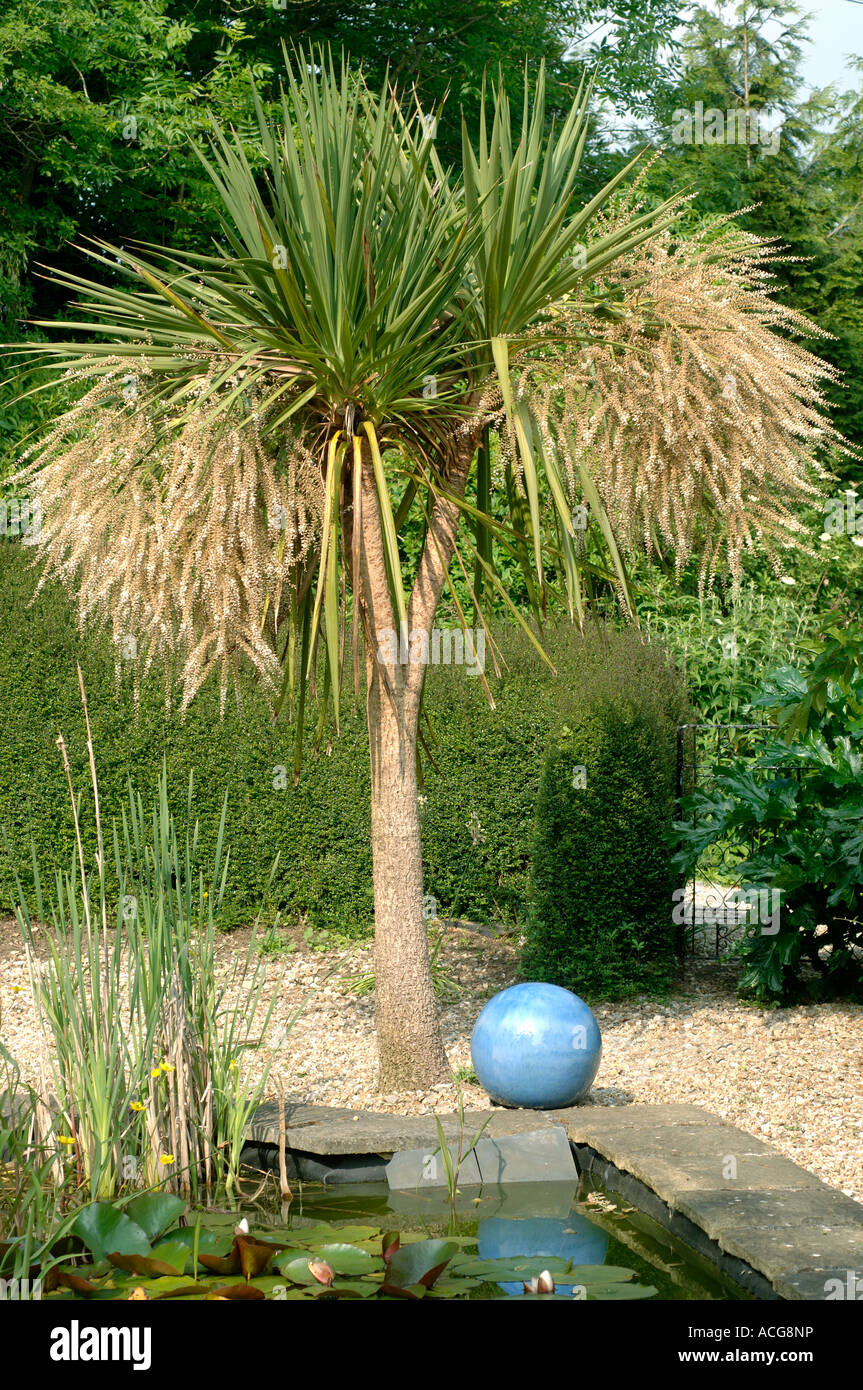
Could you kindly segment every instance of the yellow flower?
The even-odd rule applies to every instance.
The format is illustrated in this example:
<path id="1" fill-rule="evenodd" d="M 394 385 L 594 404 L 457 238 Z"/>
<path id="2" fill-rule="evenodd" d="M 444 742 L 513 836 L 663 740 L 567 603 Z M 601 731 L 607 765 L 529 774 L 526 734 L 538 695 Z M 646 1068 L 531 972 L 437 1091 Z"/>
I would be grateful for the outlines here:
<path id="1" fill-rule="evenodd" d="M 151 1070 L 150 1076 L 153 1078 L 158 1078 L 161 1072 L 161 1068 L 158 1066 Z"/>
<path id="2" fill-rule="evenodd" d="M 171 1154 L 160 1155 L 160 1163 L 167 1166 L 174 1162 L 174 1156 Z"/>
<path id="3" fill-rule="evenodd" d="M 134 1111 L 143 1111 L 145 1107 L 143 1103 L 139 1101 L 134 1101 L 130 1103 L 130 1108 Z"/>
<path id="4" fill-rule="evenodd" d="M 57 1135 L 58 1142 L 65 1145 L 72 1145 L 76 1142 L 74 1137 L 67 1136 L 61 1135 Z"/>
<path id="5" fill-rule="evenodd" d="M 228 1065 L 228 1070 L 234 1070 L 236 1067 L 236 1060 L 232 1059 Z"/>
<path id="6" fill-rule="evenodd" d="M 171 1064 L 161 1063 L 160 1070 L 165 1073 L 170 1073 L 174 1071 L 175 1067 Z"/>

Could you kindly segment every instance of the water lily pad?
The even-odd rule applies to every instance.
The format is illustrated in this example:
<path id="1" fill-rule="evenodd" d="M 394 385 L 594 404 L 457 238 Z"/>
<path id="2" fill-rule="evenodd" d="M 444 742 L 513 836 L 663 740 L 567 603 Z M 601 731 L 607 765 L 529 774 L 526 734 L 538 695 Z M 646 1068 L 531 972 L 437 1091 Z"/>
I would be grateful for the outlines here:
<path id="1" fill-rule="evenodd" d="M 311 1249 L 321 1244 L 343 1242 L 348 1243 L 376 1238 L 380 1239 L 380 1228 L 374 1226 L 355 1224 L 338 1227 L 330 1224 L 320 1223 L 314 1226 L 293 1228 L 288 1230 L 274 1229 L 266 1232 L 262 1238 L 275 1241 L 282 1240 L 285 1245 L 289 1244 Z"/>
<path id="2" fill-rule="evenodd" d="M 309 1254 L 307 1252 L 300 1256 L 279 1262 L 278 1267 L 282 1275 L 292 1283 L 302 1285 L 314 1285 L 318 1283 L 309 1268 Z"/>
<path id="3" fill-rule="evenodd" d="M 266 1296 L 263 1291 L 246 1282 L 227 1285 L 221 1285 L 208 1290 L 205 1296 L 207 1300 L 253 1301 L 264 1301 Z"/>
<path id="4" fill-rule="evenodd" d="M 569 1262 L 559 1257 L 543 1256 L 515 1256 L 498 1259 L 464 1258 L 452 1262 L 450 1272 L 454 1275 L 474 1276 L 497 1282 L 530 1279 L 548 1270 L 556 1280 L 568 1275 L 571 1269 Z M 571 1277 L 571 1282 L 585 1282 L 582 1278 Z"/>
<path id="5" fill-rule="evenodd" d="M 345 1243 L 321 1245 L 315 1251 L 316 1258 L 325 1261 L 335 1274 L 350 1275 L 366 1274 L 375 1271 L 382 1271 L 385 1267 L 382 1259 L 358 1248 L 354 1245 Z"/>
<path id="6" fill-rule="evenodd" d="M 98 1288 L 89 1280 L 71 1271 L 55 1270 L 50 1272 L 48 1276 L 54 1275 L 54 1283 L 50 1286 L 70 1290 L 75 1295 L 86 1297 L 96 1293 Z"/>
<path id="7" fill-rule="evenodd" d="M 129 1203 L 125 1209 L 132 1220 L 144 1230 L 151 1242 L 156 1240 L 185 1212 L 186 1202 L 173 1194 L 156 1192 L 143 1194 Z"/>
<path id="8" fill-rule="evenodd" d="M 198 1249 L 202 1252 L 215 1255 L 225 1255 L 231 1250 L 233 1243 L 233 1233 L 227 1234 L 214 1232 L 202 1226 L 198 1232 Z M 172 1242 L 182 1243 L 190 1250 L 194 1248 L 195 1240 L 195 1227 L 185 1227 L 171 1232 L 170 1238 Z"/>
<path id="9" fill-rule="evenodd" d="M 153 1278 L 146 1278 L 139 1281 L 143 1286 L 151 1299 L 180 1297 L 196 1295 L 202 1296 L 206 1290 L 207 1284 L 202 1281 L 195 1281 L 181 1275 L 172 1275 Z M 128 1284 L 125 1291 L 128 1292 Z"/>
<path id="10" fill-rule="evenodd" d="M 489 1281 L 476 1277 L 467 1277 L 450 1276 L 448 1269 L 436 1280 L 429 1294 L 435 1297 L 457 1297 L 465 1294 L 472 1289 L 482 1286 Z"/>
<path id="11" fill-rule="evenodd" d="M 570 1270 L 559 1278 L 555 1275 L 557 1282 L 580 1283 L 588 1285 L 592 1283 L 620 1283 L 634 1279 L 635 1271 L 624 1267 L 599 1265 L 573 1265 Z"/>
<path id="12" fill-rule="evenodd" d="M 645 1299 L 653 1297 L 657 1292 L 656 1287 L 634 1284 L 620 1283 L 594 1289 L 588 1287 L 587 1294 L 587 1301 L 625 1301 Z"/>
<path id="13" fill-rule="evenodd" d="M 174 1240 L 172 1235 L 171 1238 L 160 1242 L 154 1246 L 151 1252 L 152 1258 L 161 1260 L 170 1265 L 179 1273 L 183 1273 L 189 1257 L 189 1249 L 184 1243 Z"/>
<path id="14" fill-rule="evenodd" d="M 232 1248 L 227 1256 L 218 1256 L 208 1253 L 199 1253 L 199 1263 L 213 1273 L 225 1276 L 241 1273 L 248 1279 L 263 1273 L 275 1254 L 277 1247 L 259 1242 L 249 1236 L 242 1234 L 236 1234 Z"/>
<path id="15" fill-rule="evenodd" d="M 380 1228 L 366 1225 L 351 1225 L 347 1226 L 334 1226 L 292 1230 L 289 1234 L 291 1241 L 308 1246 L 324 1243 L 355 1244 L 360 1241 L 369 1240 L 376 1240 L 379 1246 L 381 1233 Z"/>
<path id="16" fill-rule="evenodd" d="M 178 1275 L 183 1273 L 189 1254 L 187 1247 L 181 1243 L 165 1242 L 158 1246 L 149 1255 L 112 1253 L 107 1257 L 114 1266 L 131 1273 L 147 1276 Z"/>
<path id="17" fill-rule="evenodd" d="M 96 1202 L 81 1209 L 71 1229 L 85 1244 L 97 1261 L 106 1259 L 110 1253 L 149 1255 L 150 1251 L 150 1241 L 144 1230 L 126 1214 L 107 1203 Z"/>
<path id="18" fill-rule="evenodd" d="M 407 1245 L 402 1245 L 392 1256 L 387 1266 L 386 1284 L 403 1288 L 416 1284 L 429 1288 L 458 1251 L 457 1246 L 452 1242 L 440 1240 L 425 1240 Z"/>

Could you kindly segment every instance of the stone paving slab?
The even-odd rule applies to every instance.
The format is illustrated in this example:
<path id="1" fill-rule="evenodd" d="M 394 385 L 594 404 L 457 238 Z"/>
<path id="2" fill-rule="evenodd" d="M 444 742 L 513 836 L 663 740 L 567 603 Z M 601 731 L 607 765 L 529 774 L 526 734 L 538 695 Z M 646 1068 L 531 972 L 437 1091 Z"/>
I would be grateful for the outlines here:
<path id="1" fill-rule="evenodd" d="M 493 1138 L 483 1137 L 462 1163 L 458 1183 L 459 1187 L 474 1185 L 493 1187 L 539 1183 L 577 1182 L 578 1172 L 564 1126 L 533 1129 L 527 1134 L 499 1135 Z M 405 1190 L 446 1185 L 445 1169 L 439 1154 L 424 1148 L 397 1152 L 386 1166 L 387 1180 L 391 1189 Z M 454 1166 L 457 1161 L 457 1148 L 449 1145 Z"/>
<path id="2" fill-rule="evenodd" d="M 390 1155 L 403 1150 L 415 1149 L 438 1144 L 438 1135 L 435 1115 L 404 1116 L 306 1105 L 286 1102 L 286 1143 L 288 1148 L 319 1155 L 370 1154 Z M 469 1142 L 489 1114 L 491 1118 L 484 1134 L 489 1137 L 523 1134 L 557 1126 L 561 1123 L 552 1113 L 516 1109 L 465 1113 L 464 1132 Z M 266 1102 L 257 1109 L 249 1130 L 249 1139 L 260 1143 L 279 1144 L 279 1102 Z M 459 1136 L 458 1115 L 452 1113 L 439 1115 L 447 1140 L 457 1143 Z"/>
<path id="3" fill-rule="evenodd" d="M 577 1179 L 578 1171 L 565 1128 L 559 1126 L 532 1130 L 529 1134 L 513 1134 L 488 1137 L 488 1130 L 477 1144 L 475 1151 L 483 1183 L 495 1185 L 516 1183 L 557 1182 Z"/>
<path id="4" fill-rule="evenodd" d="M 696 1105 L 663 1103 L 604 1106 L 596 1104 L 585 1103 L 579 1105 L 544 1113 L 556 1115 L 558 1122 L 567 1126 L 571 1139 L 575 1142 L 591 1142 L 585 1136 L 589 1133 L 601 1134 L 607 1132 L 616 1134 L 625 1129 L 643 1128 L 645 1124 L 662 1125 L 713 1125 L 723 1122 Z"/>
<path id="5" fill-rule="evenodd" d="M 602 1116 L 588 1110 L 571 1112 L 566 1128 L 573 1143 L 589 1145 L 620 1169 L 631 1173 L 658 1193 L 669 1206 L 677 1207 L 683 1194 L 706 1189 L 735 1191 L 796 1190 L 804 1186 L 821 1186 L 818 1179 L 777 1153 L 771 1146 L 728 1123 L 703 1111 L 694 1120 L 690 1113 L 683 1113 L 677 1123 L 669 1123 L 670 1106 L 644 1106 L 608 1107 Z M 679 1107 L 682 1112 L 691 1112 L 695 1107 Z"/>
<path id="6" fill-rule="evenodd" d="M 829 1267 L 819 1270 L 806 1270 L 778 1274 L 773 1282 L 775 1290 L 784 1298 L 789 1300 L 824 1301 L 863 1301 L 863 1273 L 858 1270 L 835 1267 Z"/>
<path id="7" fill-rule="evenodd" d="M 706 1139 L 701 1144 L 662 1151 L 653 1147 L 644 1149 L 614 1145 L 606 1155 L 615 1166 L 631 1173 L 649 1186 L 672 1208 L 679 1209 L 690 1194 L 724 1187 L 725 1164 L 732 1157 L 736 1165 L 736 1177 L 728 1179 L 727 1192 L 748 1192 L 783 1191 L 797 1193 L 806 1188 L 817 1186 L 819 1180 L 776 1153 L 746 1153 L 722 1143 L 717 1147 L 717 1139 L 727 1142 L 728 1136 L 705 1131 Z"/>
<path id="8" fill-rule="evenodd" d="M 692 1106 L 634 1106 L 604 1108 L 577 1107 L 567 1113 L 567 1131 L 572 1142 L 592 1148 L 623 1172 L 632 1174 L 661 1198 L 670 1209 L 692 1222 L 727 1254 L 740 1259 L 768 1279 L 777 1293 L 788 1299 L 825 1299 L 829 1279 L 846 1278 L 849 1270 L 863 1272 L 863 1207 L 774 1151 L 772 1147 L 728 1123 Z"/>
<path id="9" fill-rule="evenodd" d="M 429 1152 L 428 1147 L 414 1150 L 404 1150 L 393 1155 L 386 1166 L 386 1176 L 390 1188 L 398 1190 L 408 1190 L 427 1187 L 444 1188 L 447 1182 L 445 1166 L 441 1152 Z M 462 1160 L 458 1180 L 459 1186 L 481 1186 L 482 1178 L 475 1151 Z M 457 1146 L 447 1145 L 454 1170 L 458 1163 Z"/>
<path id="10" fill-rule="evenodd" d="M 765 1275 L 775 1285 L 779 1277 L 814 1271 L 863 1270 L 863 1225 L 849 1226 L 842 1225 L 821 1231 L 808 1225 L 778 1230 L 722 1230 L 717 1243 L 728 1253 L 744 1259 Z M 824 1273 L 820 1281 L 822 1285 L 828 1274 Z M 823 1290 L 818 1297 L 825 1298 Z"/>
<path id="11" fill-rule="evenodd" d="M 860 1225 L 863 1209 L 857 1202 L 825 1184 L 769 1191 L 734 1191 L 735 1183 L 730 1180 L 725 1186 L 714 1191 L 696 1190 L 678 1197 L 676 1209 L 700 1227 L 714 1240 L 725 1230 L 780 1230 L 810 1228 L 816 1233 L 838 1227 Z"/>

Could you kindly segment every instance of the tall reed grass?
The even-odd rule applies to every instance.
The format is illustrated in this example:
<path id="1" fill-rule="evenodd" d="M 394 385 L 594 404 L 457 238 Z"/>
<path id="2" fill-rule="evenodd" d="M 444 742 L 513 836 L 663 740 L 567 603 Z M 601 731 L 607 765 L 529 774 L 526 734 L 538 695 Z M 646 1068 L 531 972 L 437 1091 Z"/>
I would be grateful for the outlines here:
<path id="1" fill-rule="evenodd" d="M 271 1060 L 251 1080 L 242 1065 L 245 1055 L 259 1044 L 272 1015 L 275 999 L 263 1000 L 267 969 L 256 949 L 257 922 L 247 947 L 218 975 L 216 943 L 229 859 L 224 846 L 225 802 L 213 859 L 206 872 L 198 863 L 199 822 L 181 840 L 169 803 L 165 768 L 151 807 L 129 785 L 128 802 L 112 825 L 110 857 L 105 851 L 94 751 L 82 681 L 98 848 L 95 865 L 86 864 L 80 831 L 81 799 L 75 796 L 63 737 L 58 739 L 72 802 L 77 851 L 69 868 L 55 872 L 51 893 L 45 892 L 34 854 L 36 914 L 32 917 L 19 881 L 16 916 L 26 947 L 33 1003 L 46 1043 L 32 1143 L 53 1148 L 55 1164 L 94 1200 L 112 1197 L 126 1188 L 157 1186 L 193 1197 L 211 1185 L 234 1186 L 248 1123 L 264 1092 Z M 193 782 L 190 776 L 185 824 L 192 825 Z"/>

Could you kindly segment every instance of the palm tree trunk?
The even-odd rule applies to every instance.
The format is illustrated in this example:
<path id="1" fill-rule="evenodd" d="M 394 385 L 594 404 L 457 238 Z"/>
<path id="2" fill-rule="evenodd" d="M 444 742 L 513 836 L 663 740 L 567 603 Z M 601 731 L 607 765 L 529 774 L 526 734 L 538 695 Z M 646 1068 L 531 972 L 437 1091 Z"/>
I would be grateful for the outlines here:
<path id="1" fill-rule="evenodd" d="M 393 701 L 385 688 L 380 670 L 373 672 L 367 697 L 371 768 L 371 814 L 375 915 L 376 1020 L 381 1088 L 385 1090 L 426 1089 L 449 1076 L 432 982 L 423 907 L 423 877 L 416 776 L 416 718 L 408 715 L 406 695 Z"/>
<path id="2" fill-rule="evenodd" d="M 424 1089 L 450 1076 L 433 988 L 423 908 L 423 879 L 416 776 L 418 726 L 424 667 L 401 660 L 405 646 L 394 615 L 387 582 L 380 516 L 373 479 L 367 467 L 362 468 L 360 575 L 352 577 L 361 607 L 366 652 L 368 721 L 371 771 L 371 818 L 375 913 L 376 1018 L 380 1088 L 386 1090 Z M 430 631 L 455 545 L 459 511 L 452 502 L 437 501 L 408 609 L 408 631 Z M 477 444 L 475 435 L 460 443 L 448 485 L 453 492 L 461 492 Z M 397 651 L 385 651 L 382 637 L 392 633 Z"/>

